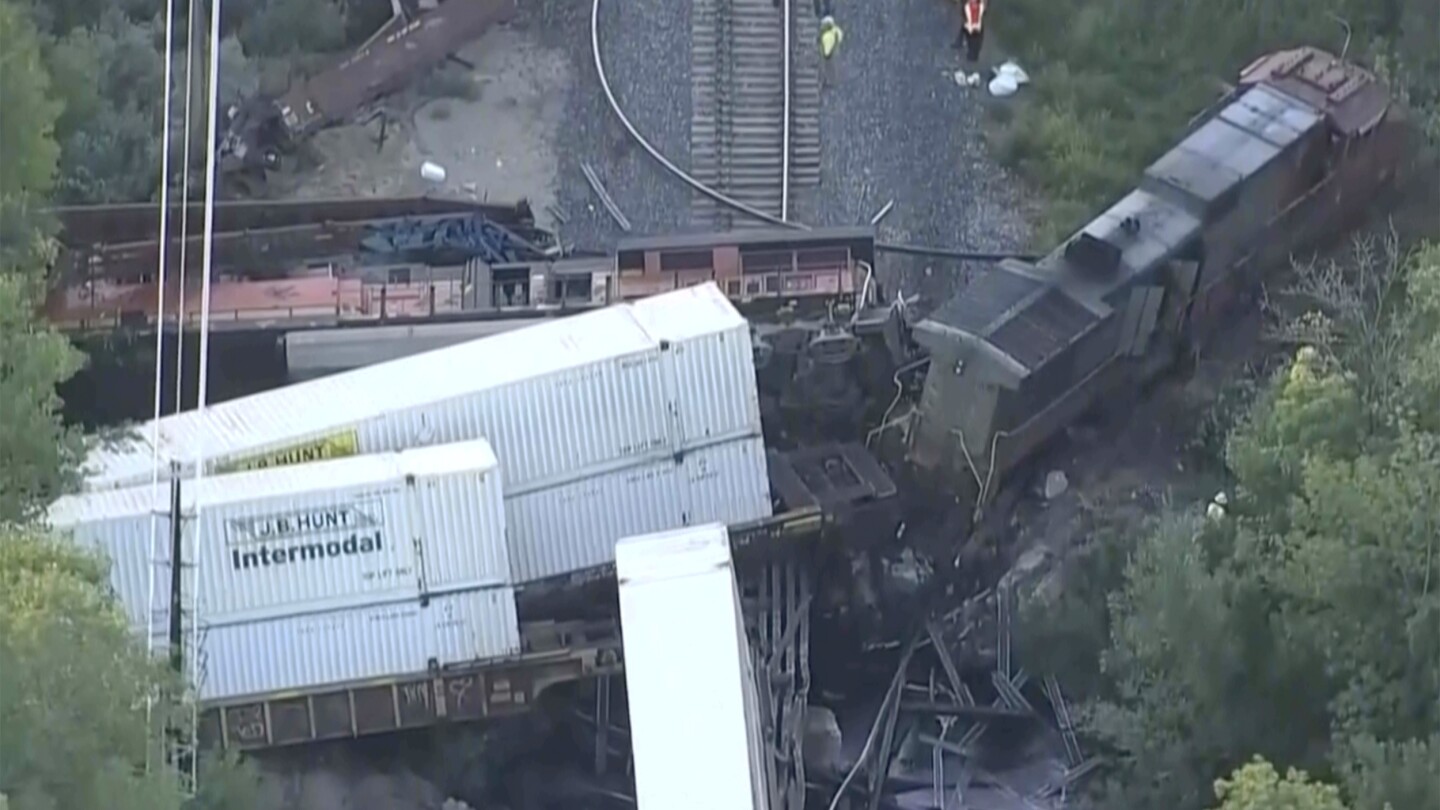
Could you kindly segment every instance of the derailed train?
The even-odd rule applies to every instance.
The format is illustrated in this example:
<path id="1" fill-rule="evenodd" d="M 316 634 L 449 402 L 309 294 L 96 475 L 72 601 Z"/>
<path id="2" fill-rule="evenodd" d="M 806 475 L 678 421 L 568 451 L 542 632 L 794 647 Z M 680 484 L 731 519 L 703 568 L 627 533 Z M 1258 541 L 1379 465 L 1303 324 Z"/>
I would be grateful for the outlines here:
<path id="1" fill-rule="evenodd" d="M 599 302 L 711 280 L 755 320 L 753 344 L 762 397 L 806 423 L 818 412 L 858 410 L 857 380 L 888 403 L 902 384 L 883 421 L 900 425 L 905 465 L 927 473 L 920 478 L 952 485 L 975 504 L 985 504 L 1010 472 L 1106 393 L 1136 389 L 1223 323 L 1227 310 L 1262 269 L 1332 234 L 1361 214 L 1401 169 L 1409 128 L 1375 76 L 1312 48 L 1267 55 L 1244 70 L 1236 89 L 1200 118 L 1181 143 L 1150 166 L 1137 187 L 1054 252 L 1034 263 L 1005 261 L 913 326 L 874 292 L 874 235 L 835 231 L 793 235 L 786 243 L 717 248 L 726 238 L 652 240 L 623 249 Z M 372 439 L 356 434 L 331 453 L 320 425 L 374 390 L 393 400 L 406 382 L 371 371 L 376 385 L 335 392 L 322 413 L 277 406 L 263 416 L 286 433 L 286 442 L 318 440 L 319 456 L 386 452 L 390 441 L 465 439 L 438 435 L 461 425 L 449 417 L 410 423 L 377 409 Z M 465 672 L 468 681 L 433 685 L 435 690 L 504 688 L 502 697 L 477 703 L 477 716 L 496 711 L 533 668 L 492 676 Z M 267 719 L 256 745 L 323 737 L 318 700 L 306 695 L 289 707 L 304 727 L 287 738 Z M 675 383 L 677 352 L 694 326 L 666 316 L 660 332 L 675 333 L 652 346 L 670 379 L 633 389 L 647 395 Z M 507 443 L 499 422 L 480 432 L 492 437 L 508 482 L 522 486 L 549 480 L 549 474 L 515 477 L 530 452 L 520 440 Z M 246 446 L 231 424 L 225 431 L 229 448 L 208 447 L 209 459 L 245 468 L 290 463 L 247 454 L 277 447 Z M 154 456 L 145 448 L 102 464 L 112 487 L 148 480 Z M 373 699 L 385 708 L 386 728 L 406 726 L 398 696 L 411 685 L 428 695 L 428 678 L 377 687 Z M 710 417 L 711 406 L 681 398 L 665 436 L 675 438 Z M 228 708 L 219 714 L 223 739 L 252 711 L 269 718 L 280 704 L 268 700 Z M 334 699 L 351 707 L 333 735 L 364 734 L 357 714 L 361 692 L 345 690 Z M 560 407 L 550 393 L 537 390 L 535 403 L 547 403 L 555 413 L 594 415 L 593 408 Z M 426 367 L 435 380 L 464 374 L 469 366 L 439 363 Z M 712 379 L 696 390 L 738 392 L 737 382 Z M 667 424 L 667 417 L 644 408 L 628 416 Z M 515 362 L 535 347 L 508 342 Z M 184 445 L 183 436 L 162 430 L 161 440 Z M 922 375 L 908 389 L 903 383 L 906 368 Z M 563 677 L 595 671 L 593 659 Z M 521 691 L 528 700 L 541 689 L 537 681 Z M 773 462 L 769 474 L 773 489 L 781 489 Z"/>
<path id="2" fill-rule="evenodd" d="M 1294 251 L 1325 242 L 1359 220 L 1403 168 L 1411 130 L 1380 80 L 1364 69 L 1309 47 L 1263 55 L 1242 71 L 1236 87 L 1197 119 L 1182 141 L 1149 166 L 1135 188 L 1055 250 L 1034 264 L 1008 260 L 978 279 L 916 326 L 912 337 L 929 352 L 930 362 L 909 435 L 907 459 L 918 469 L 955 484 L 981 505 L 995 494 L 1000 481 L 1045 442 L 1110 392 L 1135 390 L 1222 329 L 1240 294 Z"/>
<path id="3" fill-rule="evenodd" d="M 1009 475 L 1046 442 L 1109 394 L 1136 390 L 1225 327 L 1244 291 L 1294 251 L 1320 244 L 1359 220 L 1401 171 L 1412 150 L 1410 126 L 1380 81 L 1371 72 L 1309 47 L 1263 55 L 1242 71 L 1236 87 L 1195 119 L 1182 141 L 1150 165 L 1135 188 L 1038 262 L 1005 259 L 914 324 L 894 316 L 852 316 L 848 330 L 834 318 L 803 341 L 790 340 L 793 363 L 767 387 L 797 413 L 808 414 L 848 385 L 855 403 L 861 387 L 890 407 L 884 415 L 884 453 L 922 481 L 939 483 L 978 508 L 991 500 Z M 875 354 L 885 355 L 886 374 L 875 375 Z M 795 241 L 832 239 L 819 230 Z M 842 374 L 824 360 L 838 351 Z M 856 263 L 857 279 L 870 267 Z"/>

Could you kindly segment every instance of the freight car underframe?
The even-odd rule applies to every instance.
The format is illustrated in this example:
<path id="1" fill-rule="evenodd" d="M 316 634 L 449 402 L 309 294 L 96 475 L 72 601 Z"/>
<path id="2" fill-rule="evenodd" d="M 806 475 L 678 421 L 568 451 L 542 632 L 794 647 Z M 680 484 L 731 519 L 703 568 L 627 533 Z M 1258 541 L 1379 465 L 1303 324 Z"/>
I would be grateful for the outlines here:
<path id="1" fill-rule="evenodd" d="M 575 619 L 548 619 L 539 616 L 565 614 L 569 604 L 593 607 L 614 603 L 614 565 L 609 564 L 527 586 L 519 593 L 522 653 L 516 657 L 438 666 L 427 672 L 211 703 L 201 706 L 199 737 L 203 747 L 254 750 L 357 737 L 516 714 L 530 710 L 545 691 L 557 685 L 624 673 L 618 619 L 612 614 Z M 847 527 L 873 503 L 885 511 L 896 493 L 895 485 L 864 448 L 855 444 L 819 446 L 783 454 L 768 453 L 773 489 L 785 511 L 765 519 L 730 527 L 731 542 L 748 590 L 759 591 L 762 608 L 776 607 L 766 603 L 772 570 L 794 569 L 831 530 Z M 791 599 L 791 617 L 755 618 L 761 648 L 768 651 L 802 645 L 808 623 L 791 619 L 808 611 L 808 599 Z"/>

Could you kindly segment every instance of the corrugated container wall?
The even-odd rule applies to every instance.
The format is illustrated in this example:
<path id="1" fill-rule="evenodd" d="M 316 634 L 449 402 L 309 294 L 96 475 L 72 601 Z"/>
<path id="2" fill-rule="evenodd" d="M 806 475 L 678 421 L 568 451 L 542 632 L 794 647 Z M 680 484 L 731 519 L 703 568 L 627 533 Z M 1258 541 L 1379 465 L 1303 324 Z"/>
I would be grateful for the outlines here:
<path id="1" fill-rule="evenodd" d="M 189 469 L 202 454 L 216 471 L 300 463 L 322 458 L 391 451 L 421 445 L 486 438 L 502 459 L 507 493 L 519 494 L 728 439 L 760 434 L 761 427 L 748 324 L 712 283 L 598 311 L 570 317 L 215 405 L 202 414 L 189 412 L 162 418 L 159 425 L 161 455 Z M 121 449 L 96 451 L 87 464 L 87 488 L 100 489 L 148 483 L 151 473 L 150 424 Z"/>
<path id="2" fill-rule="evenodd" d="M 624 539 L 615 551 L 638 810 L 764 810 L 767 806 L 763 753 L 750 750 L 759 737 L 758 717 L 747 712 L 746 686 L 755 677 L 746 667 L 748 643 L 739 611 L 738 590 L 732 573 L 728 534 L 724 525 L 714 524 L 684 530 Z"/>
<path id="3" fill-rule="evenodd" d="M 770 517 L 772 508 L 763 440 L 758 438 L 735 441 L 659 461 L 545 490 L 505 499 L 513 582 L 521 584 L 614 562 L 615 543 L 623 537 L 713 522 L 735 524 Z"/>
<path id="4" fill-rule="evenodd" d="M 182 483 L 183 549 L 198 559 L 186 560 L 185 577 L 187 600 L 199 571 L 199 613 L 209 625 L 236 623 L 510 582 L 502 485 L 496 458 L 486 441 L 473 441 L 388 454 L 336 460 L 208 478 L 199 483 Z M 112 560 L 111 582 L 137 628 L 163 622 L 169 579 L 169 485 L 155 492 L 149 486 L 65 497 L 52 506 L 49 517 L 54 528 L 71 531 L 78 543 L 101 551 Z M 152 565 L 159 591 L 147 612 Z"/>
<path id="5" fill-rule="evenodd" d="M 434 597 L 424 607 L 416 600 L 205 629 L 200 643 L 201 673 L 199 688 L 201 701 L 214 701 L 425 672 L 431 667 L 512 656 L 519 653 L 520 643 L 513 588 L 501 587 Z"/>
<path id="6" fill-rule="evenodd" d="M 677 431 L 695 441 L 733 437 L 760 423 L 752 338 L 749 328 L 718 328 L 723 324 L 733 324 L 737 314 L 731 302 L 711 283 L 637 301 L 632 305 L 634 316 L 646 330 L 670 347 L 662 356 L 666 378 L 686 386 L 675 399 L 672 417 L 678 420 Z M 743 411 L 736 403 L 749 403 Z"/>

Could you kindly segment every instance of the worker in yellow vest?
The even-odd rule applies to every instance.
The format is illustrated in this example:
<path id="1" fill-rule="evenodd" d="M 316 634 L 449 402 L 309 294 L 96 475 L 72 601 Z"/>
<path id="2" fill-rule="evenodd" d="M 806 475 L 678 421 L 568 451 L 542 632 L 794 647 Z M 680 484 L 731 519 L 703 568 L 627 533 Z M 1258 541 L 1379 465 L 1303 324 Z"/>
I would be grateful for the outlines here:
<path id="1" fill-rule="evenodd" d="M 963 45 L 966 50 L 966 62 L 974 63 L 978 59 L 983 42 L 983 23 L 986 6 L 985 0 L 963 0 L 962 5 L 963 20 L 961 28 L 953 46 L 958 49 Z"/>
<path id="2" fill-rule="evenodd" d="M 821 19 L 819 29 L 819 43 L 822 56 L 822 68 L 820 72 L 820 81 L 822 89 L 833 84 L 835 80 L 834 73 L 835 69 L 834 62 L 831 58 L 843 40 L 843 31 L 835 21 L 833 16 L 827 14 Z"/>
<path id="3" fill-rule="evenodd" d="M 822 56 L 828 60 L 838 48 L 843 40 L 843 31 L 835 21 L 834 17 L 827 15 L 820 20 L 820 44 Z"/>

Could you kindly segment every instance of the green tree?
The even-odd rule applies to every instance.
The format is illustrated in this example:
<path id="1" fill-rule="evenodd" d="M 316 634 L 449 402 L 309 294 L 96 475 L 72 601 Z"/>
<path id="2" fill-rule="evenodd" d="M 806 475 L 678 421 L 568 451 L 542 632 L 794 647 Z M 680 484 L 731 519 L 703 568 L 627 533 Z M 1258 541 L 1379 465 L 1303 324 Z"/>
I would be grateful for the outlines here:
<path id="1" fill-rule="evenodd" d="M 1121 0 L 1010 0 L 991 11 L 998 44 L 1009 49 L 1035 78 L 1024 99 L 1005 108 L 1006 122 L 996 130 L 998 153 L 1042 191 L 1049 210 L 1035 233 L 1037 244 L 1047 250 L 1133 184 L 1141 169 L 1173 144 L 1175 134 L 1217 98 L 1242 67 L 1264 51 L 1310 44 L 1331 50 L 1363 63 L 1379 64 L 1400 98 L 1417 107 L 1418 114 L 1440 136 L 1440 56 L 1434 46 L 1440 7 L 1434 0 Z"/>
<path id="2" fill-rule="evenodd" d="M 117 8 L 108 8 L 91 26 L 76 28 L 57 41 L 48 54 L 57 95 L 65 102 L 65 110 L 57 122 L 56 133 L 61 148 L 59 193 L 66 201 L 87 203 L 145 200 L 153 196 L 158 181 L 159 151 L 159 124 L 164 94 L 162 57 L 156 47 L 157 33 L 155 21 L 132 22 Z"/>
<path id="3" fill-rule="evenodd" d="M 104 592 L 105 568 L 102 562 L 33 531 L 8 529 L 0 537 L 0 789 L 7 793 L 15 810 L 71 809 L 156 810 L 180 807 L 181 796 L 175 778 L 159 767 L 145 773 L 146 748 L 156 736 L 146 730 L 145 709 L 146 698 L 159 689 L 166 674 L 137 647 L 124 617 L 111 606 Z"/>
<path id="4" fill-rule="evenodd" d="M 107 593 L 105 562 L 41 532 L 13 527 L 0 529 L 0 793 L 8 796 L 11 810 L 179 810 L 186 805 L 177 774 L 163 765 L 162 752 L 155 747 L 162 726 L 184 721 L 166 712 L 167 702 L 156 701 L 147 727 L 146 699 L 178 692 L 175 676 L 146 655 Z M 230 758 L 207 762 L 196 803 L 188 810 L 250 810 L 256 795 L 256 775 Z"/>
<path id="5" fill-rule="evenodd" d="M 346 25 L 344 15 L 339 5 L 329 0 L 256 0 L 250 15 L 240 28 L 239 38 L 249 56 L 291 56 L 300 52 L 323 52 L 337 49 L 345 43 Z"/>
<path id="6" fill-rule="evenodd" d="M 0 162 L 0 274 L 11 274 L 23 269 L 30 276 L 43 267 L 49 242 L 39 211 L 53 186 L 58 150 L 52 132 L 61 107 L 50 96 L 50 81 L 41 58 L 37 34 L 24 9 L 7 0 L 0 0 L 0 112 L 0 149 L 5 156 Z"/>
<path id="7" fill-rule="evenodd" d="M 1404 810 L 1408 808 L 1430 808 L 1440 806 L 1440 752 L 1440 733 L 1433 733 L 1426 739 L 1383 743 L 1370 736 L 1356 737 L 1346 741 L 1340 753 L 1344 783 L 1355 810 Z"/>
<path id="8" fill-rule="evenodd" d="M 1270 763 L 1258 757 L 1250 763 L 1236 770 L 1229 780 L 1217 780 L 1214 793 L 1221 803 L 1215 810 L 1347 810 L 1336 787 L 1313 782 L 1302 772 L 1291 770 L 1282 777 Z"/>
<path id="9" fill-rule="evenodd" d="M 1115 762 L 1113 777 L 1101 786 L 1105 806 L 1197 810 L 1206 803 L 1208 782 L 1249 756 L 1336 774 L 1358 810 L 1396 810 L 1440 804 L 1440 786 L 1433 777 L 1440 762 L 1440 547 L 1440 438 L 1431 354 L 1440 331 L 1440 252 L 1432 246 L 1410 256 L 1391 250 L 1377 267 L 1354 262 L 1342 273 L 1327 265 L 1301 267 L 1300 274 L 1321 273 L 1331 293 L 1321 319 L 1311 314 L 1297 324 L 1309 342 L 1275 378 L 1231 436 L 1226 456 L 1239 494 L 1229 517 L 1216 521 L 1172 515 L 1140 534 L 1109 600 L 1085 625 L 1109 629 L 1096 680 L 1066 678 L 1091 687 L 1081 717 L 1084 730 Z M 1376 277 L 1390 278 L 1396 294 L 1366 295 Z M 1069 665 L 1085 665 L 1085 656 L 1070 653 Z M 1098 590 L 1087 581 L 1081 595 Z"/>
<path id="10" fill-rule="evenodd" d="M 78 447 L 78 436 L 61 424 L 56 386 L 79 369 L 82 359 L 65 338 L 36 322 L 37 297 L 52 248 L 48 221 L 38 215 L 54 175 L 57 150 L 50 134 L 59 107 L 48 99 L 48 78 L 40 61 L 35 32 L 22 10 L 7 0 L 0 0 L 0 59 L 5 65 L 0 71 L 0 144 L 5 156 L 0 162 L 0 299 L 0 523 L 25 519 L 45 497 L 63 490 Z"/>
<path id="11" fill-rule="evenodd" d="M 74 466 L 82 444 L 78 433 L 62 424 L 56 387 L 80 369 L 84 358 L 65 337 L 36 321 L 33 286 L 19 274 L 0 274 L 0 523 L 27 519 L 48 498 L 58 495 L 72 482 Z"/>

